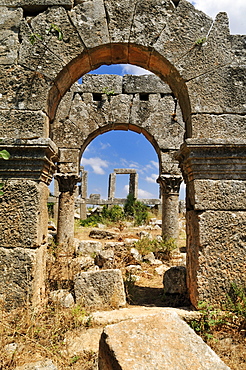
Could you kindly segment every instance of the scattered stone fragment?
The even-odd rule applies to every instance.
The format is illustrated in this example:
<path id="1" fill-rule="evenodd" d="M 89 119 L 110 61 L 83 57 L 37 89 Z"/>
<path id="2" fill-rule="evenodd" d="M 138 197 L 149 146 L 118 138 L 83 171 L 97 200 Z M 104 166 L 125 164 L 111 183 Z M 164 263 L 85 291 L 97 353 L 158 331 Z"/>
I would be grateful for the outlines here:
<path id="1" fill-rule="evenodd" d="M 163 279 L 164 291 L 166 294 L 186 294 L 187 292 L 186 277 L 186 268 L 183 266 L 174 266 L 176 267 L 172 267 L 165 272 L 164 275 Z"/>
<path id="2" fill-rule="evenodd" d="M 49 296 L 51 301 L 61 306 L 66 308 L 71 307 L 74 305 L 74 299 L 71 293 L 70 294 L 67 290 L 61 289 L 59 290 L 51 291 Z"/>
<path id="3" fill-rule="evenodd" d="M 163 264 L 155 268 L 155 272 L 156 271 L 158 275 L 162 276 L 170 267 Z"/>
<path id="4" fill-rule="evenodd" d="M 43 360 L 35 362 L 27 363 L 21 366 L 18 366 L 14 369 L 17 370 L 58 370 L 58 368 L 53 364 L 52 360 L 46 359 L 44 360 Z"/>
<path id="5" fill-rule="evenodd" d="M 143 256 L 143 260 L 146 262 L 153 263 L 155 262 L 155 257 L 153 252 L 152 252 L 148 253 L 149 254 Z"/>
<path id="6" fill-rule="evenodd" d="M 130 252 L 133 257 L 136 261 L 140 262 L 142 261 L 142 257 L 141 255 L 136 248 L 132 247 L 134 248 L 131 248 Z"/>
<path id="7" fill-rule="evenodd" d="M 142 270 L 142 269 L 141 265 L 129 265 L 126 267 L 126 271 L 131 273 L 135 273 Z"/>
<path id="8" fill-rule="evenodd" d="M 106 270 L 102 270 L 95 272 L 82 272 L 76 275 L 74 279 L 74 286 L 76 301 L 76 303 L 79 303 L 85 307 L 90 307 L 103 309 L 104 308 L 114 307 L 117 308 L 126 305 L 126 299 L 123 280 L 121 272 L 119 269 L 108 269 Z"/>
<path id="9" fill-rule="evenodd" d="M 111 249 L 107 249 L 98 253 L 95 258 L 95 264 L 100 267 L 103 267 L 107 269 L 113 268 L 114 262 L 114 251 Z"/>
<path id="10" fill-rule="evenodd" d="M 98 229 L 100 230 L 96 229 L 95 229 L 90 232 L 89 237 L 97 239 L 113 239 L 117 237 L 117 234 L 109 231 Z"/>
<path id="11" fill-rule="evenodd" d="M 7 344 L 4 348 L 5 350 L 8 354 L 12 354 L 17 350 L 18 346 L 18 344 L 14 342 L 12 343 Z"/>
<path id="12" fill-rule="evenodd" d="M 101 252 L 102 248 L 103 247 L 101 242 L 97 241 L 86 240 L 78 241 L 77 239 L 75 246 L 76 255 L 82 256 L 86 256 L 95 257 L 96 254 L 100 252 Z"/>

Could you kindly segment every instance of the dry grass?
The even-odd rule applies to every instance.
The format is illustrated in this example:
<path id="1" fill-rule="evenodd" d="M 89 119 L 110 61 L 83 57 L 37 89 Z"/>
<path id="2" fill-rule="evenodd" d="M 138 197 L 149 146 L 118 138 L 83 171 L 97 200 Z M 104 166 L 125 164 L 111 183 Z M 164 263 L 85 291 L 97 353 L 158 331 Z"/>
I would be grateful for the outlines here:
<path id="1" fill-rule="evenodd" d="M 1 308 L 0 337 L 0 345 L 2 349 L 0 353 L 0 370 L 9 370 L 28 362 L 38 361 L 44 358 L 49 358 L 61 369 L 91 369 L 94 358 L 94 354 L 90 353 L 70 358 L 66 355 L 66 345 L 64 341 L 66 332 L 77 329 L 85 329 L 89 322 L 89 317 L 81 307 L 77 306 L 67 309 L 52 305 L 36 311 L 29 307 L 19 308 L 8 312 Z M 8 348 L 11 343 L 18 345 L 14 351 L 9 351 Z"/>
<path id="2" fill-rule="evenodd" d="M 49 305 L 34 311 L 31 307 L 20 308 L 9 312 L 0 307 L 0 344 L 1 348 L 0 357 L 0 370 L 12 370 L 17 366 L 47 358 L 51 359 L 56 366 L 61 370 L 71 369 L 76 370 L 90 370 L 95 369 L 94 365 L 96 358 L 96 354 L 91 352 L 77 355 L 72 357 L 68 356 L 65 338 L 67 332 L 83 331 L 91 324 L 89 314 L 79 306 L 65 309 L 55 305 Z M 246 347 L 245 328 L 240 328 L 235 321 L 215 327 L 210 327 L 209 335 L 204 338 L 211 347 L 232 370 L 246 370 Z M 156 266 L 141 262 L 142 270 L 136 273 L 140 279 L 135 285 L 134 295 L 132 303 L 136 305 L 164 306 L 162 277 L 155 272 Z M 115 267 L 120 268 L 125 276 L 126 265 L 134 263 L 127 247 L 122 246 L 115 249 Z M 130 237 L 135 238 L 139 228 L 115 228 L 111 231 L 118 231 L 119 238 L 123 240 Z M 90 228 L 76 227 L 76 237 L 82 240 L 89 239 Z M 185 247 L 185 233 L 184 228 L 181 232 L 178 247 Z M 15 343 L 18 347 L 12 352 L 6 350 L 11 343 Z M 151 230 L 153 237 L 161 234 L 161 230 Z M 168 267 L 177 261 L 166 261 Z"/>

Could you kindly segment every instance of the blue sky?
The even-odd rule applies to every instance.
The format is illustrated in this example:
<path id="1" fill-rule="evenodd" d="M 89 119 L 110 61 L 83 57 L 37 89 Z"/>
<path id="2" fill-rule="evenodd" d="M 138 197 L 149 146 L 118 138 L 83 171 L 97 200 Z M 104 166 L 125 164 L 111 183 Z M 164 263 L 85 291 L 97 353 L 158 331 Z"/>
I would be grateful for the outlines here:
<path id="1" fill-rule="evenodd" d="M 92 141 L 86 149 L 82 157 L 82 164 L 88 172 L 88 195 L 92 193 L 100 193 L 102 198 L 107 198 L 108 184 L 108 178 L 110 173 L 116 168 L 135 168 L 139 175 L 139 198 L 159 198 L 159 186 L 155 181 L 159 172 L 157 155 L 153 147 L 142 134 L 138 134 L 130 131 L 112 131 L 99 136 Z M 201 10 L 213 18 L 221 11 L 226 11 L 229 17 L 231 33 L 236 34 L 246 34 L 246 28 L 245 16 L 246 12 L 246 0 L 216 0 L 199 0 L 195 1 L 191 1 L 197 9 Z M 133 65 L 113 65 L 109 66 L 102 66 L 98 69 L 90 72 L 96 74 L 116 74 L 120 75 L 129 74 L 139 75 L 149 73 L 149 72 Z M 125 175 L 117 175 L 116 188 L 116 197 L 124 197 L 127 195 L 129 176 Z M 180 198 L 183 199 L 185 195 L 184 186 L 181 186 Z"/>

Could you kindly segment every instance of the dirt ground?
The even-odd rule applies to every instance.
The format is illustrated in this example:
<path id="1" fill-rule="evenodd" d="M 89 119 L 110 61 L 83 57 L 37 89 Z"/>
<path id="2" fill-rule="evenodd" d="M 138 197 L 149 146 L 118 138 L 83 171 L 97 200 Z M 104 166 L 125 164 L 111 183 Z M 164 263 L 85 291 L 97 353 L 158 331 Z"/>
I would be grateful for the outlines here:
<path id="1" fill-rule="evenodd" d="M 18 343 L 18 350 L 9 355 L 2 351 L 0 355 L 0 370 L 13 370 L 18 365 L 43 358 L 51 358 L 58 366 L 59 370 L 71 369 L 76 370 L 96 370 L 96 354 L 91 352 L 83 355 L 70 358 L 65 357 L 63 353 L 65 334 L 70 331 L 85 330 L 83 320 L 85 313 L 83 308 L 67 309 L 48 307 L 36 313 L 24 309 L 9 313 L 0 310 L 1 317 L 0 324 L 0 348 L 12 343 Z M 231 322 L 214 327 L 210 325 L 207 335 L 201 335 L 207 343 L 232 370 L 246 370 L 246 327 L 238 326 L 235 318 L 235 323 Z M 134 273 L 137 277 L 136 281 L 128 281 L 128 307 L 137 306 L 162 307 L 169 306 L 180 307 L 184 306 L 192 308 L 187 301 L 172 301 L 164 296 L 163 285 L 163 274 L 158 274 L 155 270 L 157 266 L 141 261 L 141 270 Z M 113 241 L 119 242 L 130 238 L 139 239 L 139 231 L 148 231 L 154 239 L 161 234 L 161 228 L 150 229 L 146 227 L 140 227 L 124 226 L 116 224 L 106 229 L 117 234 Z M 173 253 L 171 259 L 163 262 L 166 268 L 184 264 L 185 254 L 180 252 L 180 247 L 184 253 L 186 241 L 185 228 L 185 221 L 182 217 L 180 221 L 180 233 L 177 248 Z M 126 281 L 126 269 L 129 264 L 134 264 L 134 258 L 131 262 L 129 250 L 123 248 L 115 252 L 115 267 L 120 268 Z M 82 240 L 90 240 L 89 234 L 92 229 L 75 224 L 75 238 Z M 107 241 L 100 239 L 103 244 Z M 88 321 L 85 325 L 92 325 Z"/>

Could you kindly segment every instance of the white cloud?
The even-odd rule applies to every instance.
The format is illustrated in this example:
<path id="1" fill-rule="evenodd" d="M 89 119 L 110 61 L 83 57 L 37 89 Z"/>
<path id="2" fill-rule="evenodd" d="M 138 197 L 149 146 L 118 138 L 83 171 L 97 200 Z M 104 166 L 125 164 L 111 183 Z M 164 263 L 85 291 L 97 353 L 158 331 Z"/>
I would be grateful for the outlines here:
<path id="1" fill-rule="evenodd" d="M 125 74 L 138 75 L 142 75 L 151 74 L 153 73 L 149 71 L 137 66 L 129 64 L 125 64 L 127 65 L 122 65 L 122 72 Z"/>
<path id="2" fill-rule="evenodd" d="M 151 176 L 147 176 L 145 179 L 147 182 L 152 183 L 156 183 L 156 179 L 158 178 L 158 174 L 151 174 Z"/>
<path id="3" fill-rule="evenodd" d="M 138 189 L 138 197 L 143 199 L 146 198 L 144 199 L 148 198 L 146 199 L 151 198 L 149 199 L 153 198 L 153 194 L 149 192 L 142 189 Z"/>
<path id="4" fill-rule="evenodd" d="M 159 163 L 155 161 L 150 161 L 150 162 L 155 168 L 159 169 Z"/>
<path id="5" fill-rule="evenodd" d="M 108 143 L 104 143 L 100 142 L 100 146 L 102 146 L 99 148 L 103 150 L 108 148 L 112 146 Z"/>
<path id="6" fill-rule="evenodd" d="M 108 167 L 108 162 L 98 157 L 93 157 L 95 158 L 88 158 L 90 159 L 82 158 L 82 166 L 84 166 L 88 165 L 92 167 L 94 173 L 102 175 L 106 173 L 105 172 L 103 169 L 103 167 L 106 168 Z"/>
<path id="7" fill-rule="evenodd" d="M 151 198 L 149 199 L 153 198 L 153 194 L 147 191 L 142 189 L 138 189 L 138 198 L 146 199 Z M 129 185 L 125 185 L 123 189 L 124 193 L 127 194 L 129 193 Z"/>
<path id="8" fill-rule="evenodd" d="M 211 0 L 195 0 L 191 1 L 197 9 L 201 10 L 205 13 L 213 18 L 220 12 L 227 12 L 229 17 L 231 33 L 234 34 L 246 34 L 246 24 L 245 20 L 246 8 L 246 0 L 215 0 L 217 1 Z"/>

